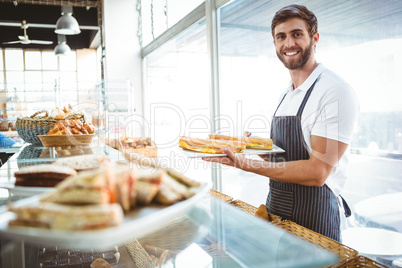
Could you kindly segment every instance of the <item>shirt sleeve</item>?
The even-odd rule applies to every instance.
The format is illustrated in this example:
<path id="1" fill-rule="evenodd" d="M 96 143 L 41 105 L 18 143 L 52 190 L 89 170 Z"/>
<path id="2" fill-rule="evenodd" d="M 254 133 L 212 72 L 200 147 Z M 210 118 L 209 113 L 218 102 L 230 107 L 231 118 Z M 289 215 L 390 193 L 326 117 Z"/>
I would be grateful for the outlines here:
<path id="1" fill-rule="evenodd" d="M 347 83 L 339 83 L 330 88 L 322 98 L 319 112 L 315 123 L 313 126 L 311 134 L 339 141 L 348 144 L 350 144 L 356 124 L 359 108 L 357 97 L 352 88 Z"/>

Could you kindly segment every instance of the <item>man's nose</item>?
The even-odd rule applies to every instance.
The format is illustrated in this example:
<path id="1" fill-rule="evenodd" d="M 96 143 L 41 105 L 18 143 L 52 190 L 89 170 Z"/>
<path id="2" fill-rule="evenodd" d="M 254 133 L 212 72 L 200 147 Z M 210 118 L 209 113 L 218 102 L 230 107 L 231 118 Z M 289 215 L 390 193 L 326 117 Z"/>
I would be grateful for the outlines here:
<path id="1" fill-rule="evenodd" d="M 289 48 L 294 46 L 295 44 L 295 40 L 291 37 L 290 37 L 286 39 L 286 45 L 285 43 L 286 47 L 287 47 Z"/>

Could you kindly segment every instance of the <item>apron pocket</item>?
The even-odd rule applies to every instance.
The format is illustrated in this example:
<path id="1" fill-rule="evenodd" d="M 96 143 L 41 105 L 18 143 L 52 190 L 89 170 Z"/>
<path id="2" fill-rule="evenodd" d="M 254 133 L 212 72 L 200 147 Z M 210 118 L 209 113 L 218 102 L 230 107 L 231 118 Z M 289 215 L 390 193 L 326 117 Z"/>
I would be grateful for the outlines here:
<path id="1" fill-rule="evenodd" d="M 268 196 L 267 205 L 268 211 L 273 214 L 276 215 L 287 218 L 288 219 L 292 219 L 293 209 L 293 192 L 286 191 L 275 188 L 271 186 L 270 188 L 270 192 Z"/>

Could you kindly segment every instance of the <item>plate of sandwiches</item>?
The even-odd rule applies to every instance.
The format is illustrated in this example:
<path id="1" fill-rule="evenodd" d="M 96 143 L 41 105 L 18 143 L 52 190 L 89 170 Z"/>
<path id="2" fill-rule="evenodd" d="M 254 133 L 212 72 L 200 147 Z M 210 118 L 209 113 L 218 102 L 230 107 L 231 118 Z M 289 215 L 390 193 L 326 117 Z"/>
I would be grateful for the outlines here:
<path id="1" fill-rule="evenodd" d="M 236 153 L 254 155 L 263 155 L 275 153 L 281 153 L 285 152 L 283 149 L 273 144 L 272 139 L 255 137 L 234 137 L 223 135 L 214 135 L 210 134 L 208 139 L 191 138 L 184 136 L 180 137 L 179 142 L 179 146 L 185 155 L 192 158 L 203 157 L 226 156 L 221 149 L 227 148 Z"/>
<path id="2" fill-rule="evenodd" d="M 1 188 L 7 189 L 10 193 L 16 196 L 19 196 L 24 197 L 42 194 L 53 190 L 53 188 L 49 187 L 33 187 L 17 186 L 13 183 L 8 183 L 4 184 L 1 184 L 0 187 Z"/>
<path id="3" fill-rule="evenodd" d="M 124 243 L 136 238 L 145 236 L 165 226 L 173 220 L 184 216 L 208 191 L 207 185 L 191 179 L 172 169 L 149 165 L 145 166 L 138 162 L 131 162 L 127 164 L 117 163 L 113 164 L 105 163 L 97 169 L 82 171 L 65 179 L 51 191 L 10 203 L 0 214 L 0 236 L 23 240 L 27 242 L 50 244 L 61 244 L 79 249 L 94 248 L 102 248 Z"/>

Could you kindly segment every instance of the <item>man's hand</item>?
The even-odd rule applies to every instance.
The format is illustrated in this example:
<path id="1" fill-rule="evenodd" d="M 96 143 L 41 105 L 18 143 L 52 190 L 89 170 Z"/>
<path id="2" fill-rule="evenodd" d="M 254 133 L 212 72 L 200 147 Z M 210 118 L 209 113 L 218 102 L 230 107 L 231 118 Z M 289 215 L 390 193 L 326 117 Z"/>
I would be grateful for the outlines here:
<path id="1" fill-rule="evenodd" d="M 201 159 L 208 162 L 212 162 L 219 163 L 225 165 L 234 167 L 247 171 L 249 171 L 251 166 L 252 166 L 252 160 L 246 158 L 244 154 L 233 153 L 231 150 L 227 149 L 222 149 L 222 150 L 227 156 L 208 157 L 204 157 Z"/>

